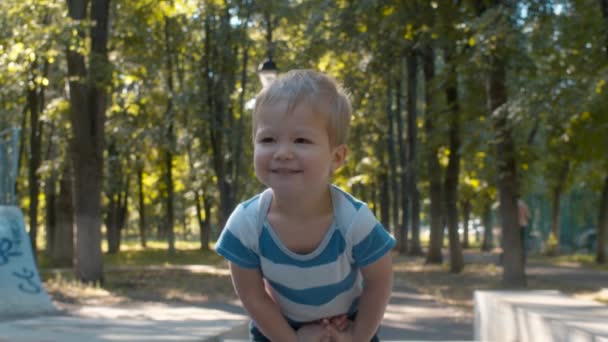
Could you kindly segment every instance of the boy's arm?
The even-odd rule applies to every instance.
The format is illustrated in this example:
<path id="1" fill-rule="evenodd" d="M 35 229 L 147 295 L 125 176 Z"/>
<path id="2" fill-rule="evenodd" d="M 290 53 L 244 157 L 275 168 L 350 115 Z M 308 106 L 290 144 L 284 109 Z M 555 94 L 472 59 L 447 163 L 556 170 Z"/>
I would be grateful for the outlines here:
<path id="1" fill-rule="evenodd" d="M 371 340 L 378 328 L 384 315 L 386 307 L 391 295 L 393 278 L 391 253 L 390 252 L 371 264 L 361 268 L 364 281 L 364 288 L 360 299 L 357 317 L 354 322 L 352 333 L 353 341 L 363 341 L 367 342 Z"/>
<path id="2" fill-rule="evenodd" d="M 295 331 L 291 328 L 282 314 L 277 303 L 273 301 L 265 289 L 263 280 L 259 269 L 251 269 L 241 267 L 234 263 L 230 262 L 230 268 L 234 287 L 245 308 L 256 323 L 258 327 L 263 333 L 267 337 L 272 341 L 297 341 L 297 336 Z"/>

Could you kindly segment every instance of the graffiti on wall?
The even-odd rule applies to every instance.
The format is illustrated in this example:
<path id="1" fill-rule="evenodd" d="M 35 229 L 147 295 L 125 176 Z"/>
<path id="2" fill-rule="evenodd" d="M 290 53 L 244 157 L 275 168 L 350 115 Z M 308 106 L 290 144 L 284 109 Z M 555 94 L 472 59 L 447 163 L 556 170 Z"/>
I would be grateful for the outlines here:
<path id="1" fill-rule="evenodd" d="M 6 217 L 1 222 L 9 225 L 7 227 L 0 226 L 0 271 L 5 271 L 12 276 L 15 281 L 16 287 L 22 292 L 28 294 L 39 294 L 42 290 L 41 285 L 36 273 L 35 269 L 21 266 L 23 263 L 21 259 L 24 257 L 24 248 L 29 248 L 29 246 L 24 246 L 28 240 L 21 237 L 24 232 L 20 227 L 15 217 Z M 1 236 L 6 233 L 8 236 Z"/>

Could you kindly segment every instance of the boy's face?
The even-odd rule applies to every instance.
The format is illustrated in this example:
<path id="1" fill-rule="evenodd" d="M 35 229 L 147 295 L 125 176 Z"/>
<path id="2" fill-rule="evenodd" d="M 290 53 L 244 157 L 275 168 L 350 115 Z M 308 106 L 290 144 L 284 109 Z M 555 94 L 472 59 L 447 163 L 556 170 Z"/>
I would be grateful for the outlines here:
<path id="1" fill-rule="evenodd" d="M 287 102 L 283 101 L 273 104 L 264 105 L 258 109 L 257 123 L 254 133 L 254 164 L 256 175 L 260 181 L 277 192 L 293 195 L 299 193 L 303 194 L 313 191 L 324 191 L 329 183 L 332 172 L 343 164 L 346 153 L 346 146 L 342 145 L 335 147 L 330 146 L 327 119 L 324 114 L 314 111 L 309 104 L 304 101 L 293 108 L 292 112 L 287 113 Z"/>

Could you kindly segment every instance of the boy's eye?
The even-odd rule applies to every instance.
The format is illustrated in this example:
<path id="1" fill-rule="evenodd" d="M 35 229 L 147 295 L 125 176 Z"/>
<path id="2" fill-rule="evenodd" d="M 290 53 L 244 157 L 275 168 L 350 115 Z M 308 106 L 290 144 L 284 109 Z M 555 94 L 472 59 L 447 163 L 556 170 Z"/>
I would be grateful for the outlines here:
<path id="1" fill-rule="evenodd" d="M 274 142 L 274 139 L 271 137 L 264 137 L 258 140 L 260 141 L 258 142 L 263 143 L 270 143 Z"/>
<path id="2" fill-rule="evenodd" d="M 311 140 L 310 140 L 306 138 L 296 138 L 295 141 L 295 143 L 304 144 L 308 144 L 312 143 Z"/>

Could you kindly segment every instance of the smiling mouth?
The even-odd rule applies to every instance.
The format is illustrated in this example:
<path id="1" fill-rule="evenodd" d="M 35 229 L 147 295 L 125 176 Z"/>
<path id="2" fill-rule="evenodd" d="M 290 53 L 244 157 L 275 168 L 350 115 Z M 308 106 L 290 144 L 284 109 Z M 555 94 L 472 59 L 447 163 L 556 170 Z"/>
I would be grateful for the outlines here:
<path id="1" fill-rule="evenodd" d="M 297 174 L 302 172 L 302 170 L 283 169 L 282 169 L 270 169 L 271 173 L 276 174 Z"/>

